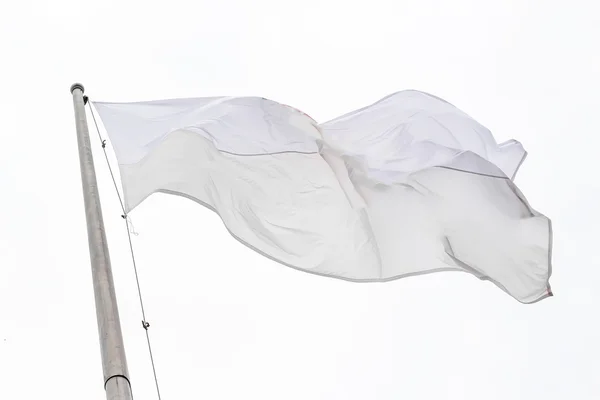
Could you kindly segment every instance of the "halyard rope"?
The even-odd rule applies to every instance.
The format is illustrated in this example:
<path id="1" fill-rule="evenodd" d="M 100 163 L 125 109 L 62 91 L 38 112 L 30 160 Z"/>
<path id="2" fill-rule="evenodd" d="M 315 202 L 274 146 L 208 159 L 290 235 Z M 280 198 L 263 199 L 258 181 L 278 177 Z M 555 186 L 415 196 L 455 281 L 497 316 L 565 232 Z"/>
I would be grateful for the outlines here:
<path id="1" fill-rule="evenodd" d="M 157 393 L 159 400 L 161 400 L 161 398 L 152 349 L 149 333 L 149 329 L 150 325 L 147 321 L 146 317 L 141 289 L 131 235 L 133 234 L 137 236 L 129 217 L 126 212 L 124 203 L 117 184 L 106 150 L 106 140 L 102 138 L 93 109 L 88 98 L 87 104 L 89 107 L 102 148 L 104 155 L 121 207 L 123 213 L 122 217 L 125 221 L 129 244 L 132 261 L 138 293 L 142 317 L 142 326 L 145 331 L 148 349 L 152 367 Z"/>

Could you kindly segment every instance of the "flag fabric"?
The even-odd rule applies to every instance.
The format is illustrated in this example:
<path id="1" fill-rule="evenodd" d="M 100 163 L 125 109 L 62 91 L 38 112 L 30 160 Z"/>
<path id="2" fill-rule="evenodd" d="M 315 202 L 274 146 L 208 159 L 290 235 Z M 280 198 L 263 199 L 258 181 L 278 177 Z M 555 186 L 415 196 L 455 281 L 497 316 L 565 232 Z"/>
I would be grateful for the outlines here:
<path id="1" fill-rule="evenodd" d="M 225 97 L 180 99 L 127 103 L 93 102 L 107 132 L 119 163 L 126 213 L 132 210 L 154 192 L 182 195 L 217 212 L 232 235 L 250 248 L 285 265 L 307 272 L 354 281 L 386 281 L 430 272 L 452 270 L 463 271 L 492 282 L 522 303 L 532 303 L 551 295 L 550 286 L 552 234 L 550 220 L 532 208 L 512 180 L 527 153 L 515 139 L 498 145 L 490 131 L 450 103 L 420 91 L 400 91 L 369 106 L 321 124 L 294 108 L 260 97 Z"/>

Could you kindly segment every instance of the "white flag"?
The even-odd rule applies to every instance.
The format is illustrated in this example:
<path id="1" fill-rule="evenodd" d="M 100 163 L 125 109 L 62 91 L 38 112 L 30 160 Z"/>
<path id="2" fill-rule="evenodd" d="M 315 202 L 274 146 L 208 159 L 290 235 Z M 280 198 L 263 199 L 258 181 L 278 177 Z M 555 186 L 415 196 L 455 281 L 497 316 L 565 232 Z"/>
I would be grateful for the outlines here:
<path id="1" fill-rule="evenodd" d="M 514 140 L 498 145 L 489 130 L 452 105 L 427 93 L 404 90 L 362 109 L 320 125 L 296 109 L 263 98 L 245 97 L 196 98 L 130 103 L 94 103 L 108 133 L 119 163 L 127 213 L 155 191 L 185 196 L 216 211 L 232 235 L 251 248 L 283 264 L 312 273 L 355 281 L 386 281 L 435 271 L 458 270 L 489 280 L 521 302 L 532 303 L 550 295 L 551 222 L 531 207 L 512 181 L 526 153 L 520 143 Z"/>

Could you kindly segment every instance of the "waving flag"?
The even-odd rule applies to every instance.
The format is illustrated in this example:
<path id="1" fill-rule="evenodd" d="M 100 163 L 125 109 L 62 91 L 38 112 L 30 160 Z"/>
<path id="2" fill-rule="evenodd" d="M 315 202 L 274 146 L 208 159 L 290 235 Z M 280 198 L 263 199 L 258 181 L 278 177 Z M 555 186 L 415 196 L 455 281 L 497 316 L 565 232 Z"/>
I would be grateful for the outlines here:
<path id="1" fill-rule="evenodd" d="M 321 124 L 296 109 L 263 98 L 247 97 L 194 98 L 130 103 L 94 103 L 108 133 L 119 164 L 127 213 L 155 192 L 177 194 L 193 200 L 217 212 L 232 235 L 251 248 L 283 264 L 312 273 L 354 281 L 384 281 L 436 271 L 461 270 L 490 281 L 521 302 L 530 303 L 549 296 L 551 221 L 530 206 L 512 180 L 527 154 L 519 142 L 514 140 L 498 145 L 489 130 L 446 101 L 420 91 L 404 91 L 391 95 L 372 105 Z"/>

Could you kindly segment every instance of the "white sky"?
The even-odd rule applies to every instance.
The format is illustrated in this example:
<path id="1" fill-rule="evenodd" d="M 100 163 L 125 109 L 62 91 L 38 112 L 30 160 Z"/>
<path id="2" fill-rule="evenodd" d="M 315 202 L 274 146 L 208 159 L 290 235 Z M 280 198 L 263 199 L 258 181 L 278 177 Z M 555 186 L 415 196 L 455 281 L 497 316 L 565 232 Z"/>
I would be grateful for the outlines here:
<path id="1" fill-rule="evenodd" d="M 258 95 L 295 106 L 321 121 L 361 107 L 400 89 L 417 88 L 447 99 L 491 129 L 499 142 L 516 137 L 530 153 L 516 181 L 534 208 L 554 220 L 553 290 L 556 296 L 533 305 L 523 306 L 490 283 L 462 273 L 440 273 L 381 284 L 353 284 L 294 271 L 261 257 L 231 238 L 217 216 L 187 199 L 156 194 L 131 214 L 139 236 L 134 238 L 163 399 L 359 400 L 434 399 L 488 400 L 525 399 L 597 399 L 600 394 L 599 258 L 597 254 L 600 220 L 600 181 L 597 174 L 598 122 L 600 11 L 593 0 L 487 1 L 274 1 L 20 1 L 1 5 L 0 24 L 0 399 L 104 399 L 70 86 L 80 80 L 91 99 L 117 101 L 222 95 Z M 156 399 L 124 227 L 108 171 L 98 150 L 96 161 L 135 399 Z"/>

